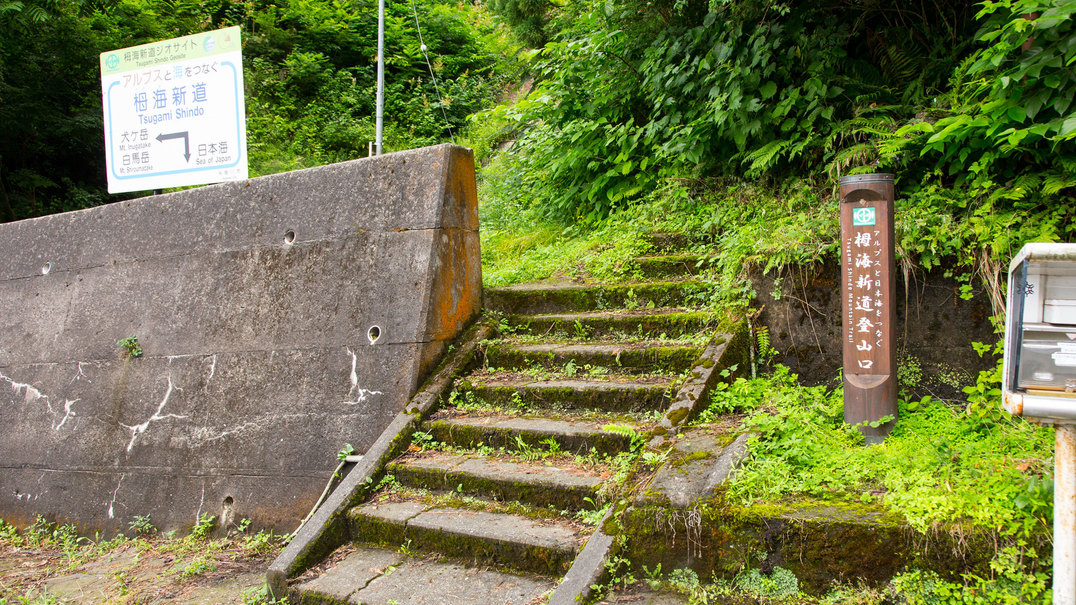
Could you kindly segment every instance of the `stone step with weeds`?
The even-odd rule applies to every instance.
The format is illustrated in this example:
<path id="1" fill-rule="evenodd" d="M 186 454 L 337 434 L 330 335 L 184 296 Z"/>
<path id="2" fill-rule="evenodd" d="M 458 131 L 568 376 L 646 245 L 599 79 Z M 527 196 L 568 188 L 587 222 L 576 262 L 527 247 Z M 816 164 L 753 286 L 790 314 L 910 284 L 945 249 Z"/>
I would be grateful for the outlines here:
<path id="1" fill-rule="evenodd" d="M 676 385 L 670 379 L 656 379 L 652 382 L 637 382 L 608 380 L 566 379 L 537 381 L 529 379 L 505 379 L 473 377 L 459 381 L 456 390 L 466 397 L 473 397 L 494 406 L 525 409 L 580 410 L 597 410 L 609 412 L 630 412 L 660 410 L 665 408 L 675 391 Z"/>
<path id="2" fill-rule="evenodd" d="M 406 500 L 389 502 L 372 502 L 350 509 L 349 514 L 353 539 L 360 542 L 406 545 L 440 553 L 457 559 L 495 565 L 526 572 L 561 575 L 568 569 L 590 532 L 578 524 L 561 519 L 539 519 L 518 515 L 461 509 L 432 505 L 420 501 Z"/>
<path id="3" fill-rule="evenodd" d="M 663 310 L 627 311 L 623 310 L 575 313 L 526 315 L 513 315 L 505 318 L 507 325 L 517 333 L 535 335 L 547 338 L 592 339 L 607 337 L 621 340 L 634 337 L 640 340 L 663 340 L 662 335 L 666 338 L 678 339 L 694 337 L 718 329 L 725 320 L 723 315 L 702 311 Z"/>
<path id="4" fill-rule="evenodd" d="M 638 264 L 640 272 L 644 277 L 660 279 L 690 276 L 695 276 L 709 265 L 709 258 L 696 254 L 677 254 L 675 255 L 654 255 L 638 257 L 633 260 Z"/>
<path id="5" fill-rule="evenodd" d="M 710 286 L 702 282 L 690 280 L 620 284 L 583 284 L 562 280 L 554 280 L 484 290 L 485 307 L 490 310 L 510 314 L 535 314 L 625 308 L 672 307 L 687 304 L 697 300 L 709 290 Z"/>
<path id="6" fill-rule="evenodd" d="M 597 492 L 603 482 L 600 470 L 588 470 L 563 459 L 557 462 L 537 460 L 505 459 L 430 450 L 406 455 L 389 464 L 386 470 L 404 485 L 429 489 L 455 491 L 500 501 L 517 501 L 536 507 L 554 507 L 558 510 L 591 508 Z M 539 450 L 531 450 L 536 456 Z"/>
<path id="7" fill-rule="evenodd" d="M 580 455 L 593 451 L 598 454 L 611 455 L 631 449 L 632 431 L 645 432 L 644 428 L 620 419 L 603 422 L 565 418 L 542 418 L 496 414 L 487 415 L 435 418 L 425 424 L 423 429 L 432 434 L 433 440 L 459 447 L 474 448 L 482 444 L 494 447 L 516 448 L 520 441 L 531 447 L 546 447 L 540 442 L 552 439 L 558 443 L 563 451 Z M 618 429 L 608 430 L 604 427 L 622 427 Z"/>
<path id="8" fill-rule="evenodd" d="M 489 346 L 485 351 L 485 362 L 488 367 L 519 369 L 537 366 L 561 369 L 566 366 L 585 371 L 586 366 L 609 368 L 619 373 L 629 373 L 661 371 L 679 373 L 690 368 L 704 348 L 687 343 L 665 343 L 654 341 L 639 342 L 575 343 L 558 342 L 550 343 L 518 344 L 509 342 Z"/>
<path id="9" fill-rule="evenodd" d="M 680 233 L 652 232 L 647 237 L 650 243 L 651 249 L 655 252 L 661 252 L 671 254 L 681 251 L 691 246 L 698 244 L 704 240 L 699 237 L 690 237 L 686 234 Z"/>
<path id="10" fill-rule="evenodd" d="M 340 604 L 361 603 L 368 605 L 487 605 L 491 603 L 507 603 L 524 604 L 538 601 L 555 587 L 556 579 L 543 576 L 515 574 L 481 568 L 469 567 L 453 562 L 409 556 L 401 551 L 348 545 L 338 550 L 317 570 L 317 574 L 302 578 L 297 585 L 303 603 L 311 602 Z"/>

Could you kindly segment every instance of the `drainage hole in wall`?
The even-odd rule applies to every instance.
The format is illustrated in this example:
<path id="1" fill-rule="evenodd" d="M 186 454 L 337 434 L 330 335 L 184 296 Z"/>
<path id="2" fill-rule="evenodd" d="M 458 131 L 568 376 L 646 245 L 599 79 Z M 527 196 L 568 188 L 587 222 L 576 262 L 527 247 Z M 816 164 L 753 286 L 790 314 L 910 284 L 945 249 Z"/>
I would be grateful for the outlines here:
<path id="1" fill-rule="evenodd" d="M 50 273 L 51 269 L 51 263 L 47 262 L 41 267 L 41 271 L 42 275 L 46 275 Z"/>
<path id="2" fill-rule="evenodd" d="M 218 526 L 222 532 L 227 532 L 230 527 L 234 522 L 234 499 L 230 496 L 224 497 Z"/>
<path id="3" fill-rule="evenodd" d="M 294 243 L 295 238 L 295 234 L 293 230 L 287 230 L 284 234 L 283 240 L 285 244 L 290 245 Z"/>
<path id="4" fill-rule="evenodd" d="M 370 328 L 368 332 L 368 338 L 371 344 L 374 344 L 379 338 L 381 334 L 381 331 L 379 327 L 375 325 Z"/>

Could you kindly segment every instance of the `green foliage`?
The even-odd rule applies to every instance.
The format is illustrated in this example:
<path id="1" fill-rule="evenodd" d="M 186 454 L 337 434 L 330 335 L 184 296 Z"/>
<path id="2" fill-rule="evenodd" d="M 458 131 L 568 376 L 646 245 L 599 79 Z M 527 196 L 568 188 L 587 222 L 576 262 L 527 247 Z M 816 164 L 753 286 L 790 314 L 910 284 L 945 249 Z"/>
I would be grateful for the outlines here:
<path id="1" fill-rule="evenodd" d="M 154 533 L 158 530 L 152 523 L 150 515 L 135 515 L 128 525 L 131 531 L 137 534 L 149 535 Z"/>
<path id="2" fill-rule="evenodd" d="M 909 605 L 1004 605 L 1024 603 L 1050 603 L 1053 593 L 1047 588 L 1048 576 L 1042 572 L 1031 573 L 1027 571 L 1025 558 L 1036 558 L 1034 550 L 1023 552 L 1014 547 L 1004 547 L 990 564 L 992 575 L 986 578 L 971 574 L 965 575 L 963 584 L 946 581 L 932 571 L 913 570 L 893 578 L 893 586 Z"/>
<path id="3" fill-rule="evenodd" d="M 200 541 L 207 540 L 212 532 L 216 527 L 216 516 L 206 513 L 202 513 L 198 518 L 190 533 L 190 537 L 195 540 Z"/>
<path id="4" fill-rule="evenodd" d="M 142 355 L 143 351 L 139 342 L 137 336 L 131 336 L 122 339 L 117 342 L 117 346 L 123 349 L 120 357 L 127 358 L 134 358 Z"/>
<path id="5" fill-rule="evenodd" d="M 705 174 L 758 176 L 814 173 L 846 142 L 836 125 L 855 117 L 860 108 L 919 100 L 938 92 L 960 60 L 959 54 L 971 26 L 966 2 L 938 2 L 929 10 L 912 4 L 902 8 L 915 18 L 895 23 L 881 7 L 866 3 L 782 4 L 745 0 L 712 3 L 709 13 L 698 2 L 642 3 L 627 0 L 620 2 L 585 2 L 572 25 L 544 48 L 537 66 L 542 83 L 509 113 L 518 122 L 530 126 L 504 160 L 524 190 L 518 193 L 549 215 L 564 220 L 595 220 L 633 200 L 664 178 Z"/>
<path id="6" fill-rule="evenodd" d="M 98 55 L 105 51 L 235 25 L 242 26 L 250 172 L 255 176 L 367 156 L 367 142 L 374 139 L 376 3 L 369 0 L 262 0 L 201 3 L 190 0 L 123 0 L 111 3 L 64 0 L 0 1 L 0 154 L 0 222 L 92 206 L 130 196 L 109 196 L 104 189 L 104 158 Z M 500 66 L 514 63 L 500 55 L 510 47 L 482 7 L 438 0 L 389 0 L 386 2 L 386 59 L 385 144 L 390 151 L 447 141 L 466 124 L 466 117 L 493 104 L 504 84 Z M 420 47 L 413 10 L 417 11 L 432 68 Z M 437 76 L 440 96 L 432 83 L 431 71 Z"/>
<path id="7" fill-rule="evenodd" d="M 758 436 L 750 447 L 750 455 L 730 485 L 729 496 L 740 502 L 773 501 L 792 494 L 876 502 L 922 531 L 935 526 L 968 524 L 1022 539 L 1041 534 L 1049 525 L 1052 509 L 1051 453 L 1052 432 L 1013 418 L 977 419 L 967 409 L 926 398 L 912 405 L 901 401 L 901 411 L 891 434 L 883 444 L 865 447 L 858 431 L 843 422 L 843 391 L 800 386 L 784 366 L 778 366 L 772 376 L 751 380 L 741 379 L 714 393 L 712 406 L 700 416 L 702 422 L 731 411 L 748 413 L 747 428 Z"/>

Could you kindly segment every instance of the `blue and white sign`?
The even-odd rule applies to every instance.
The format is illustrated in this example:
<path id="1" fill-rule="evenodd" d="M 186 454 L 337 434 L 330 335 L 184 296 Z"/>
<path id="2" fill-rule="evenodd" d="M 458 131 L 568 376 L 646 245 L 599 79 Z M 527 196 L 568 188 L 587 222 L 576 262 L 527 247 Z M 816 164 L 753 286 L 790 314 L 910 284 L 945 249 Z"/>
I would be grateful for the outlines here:
<path id="1" fill-rule="evenodd" d="M 230 28 L 103 53 L 100 57 L 102 84 L 108 192 L 113 193 L 159 189 L 245 179 L 248 175 L 240 27 Z"/>

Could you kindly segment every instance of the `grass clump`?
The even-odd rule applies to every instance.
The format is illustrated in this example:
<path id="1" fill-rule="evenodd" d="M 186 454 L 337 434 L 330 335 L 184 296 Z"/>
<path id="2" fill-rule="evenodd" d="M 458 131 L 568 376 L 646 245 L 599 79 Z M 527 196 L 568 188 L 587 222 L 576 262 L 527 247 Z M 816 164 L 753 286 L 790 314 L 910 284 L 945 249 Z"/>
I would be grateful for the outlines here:
<path id="1" fill-rule="evenodd" d="M 719 386 L 700 421 L 708 422 L 730 412 L 746 413 L 745 428 L 757 435 L 750 448 L 750 454 L 730 485 L 728 496 L 741 503 L 770 502 L 793 496 L 852 499 L 877 504 L 899 515 L 918 530 L 961 524 L 1027 538 L 1048 529 L 1052 513 L 1051 429 L 1038 428 L 1025 421 L 1004 416 L 977 422 L 965 403 L 939 401 L 926 397 L 916 402 L 899 401 L 900 411 L 891 435 L 881 444 L 864 447 L 861 433 L 843 422 L 843 388 L 805 387 L 783 366 L 777 366 L 771 375 Z"/>

